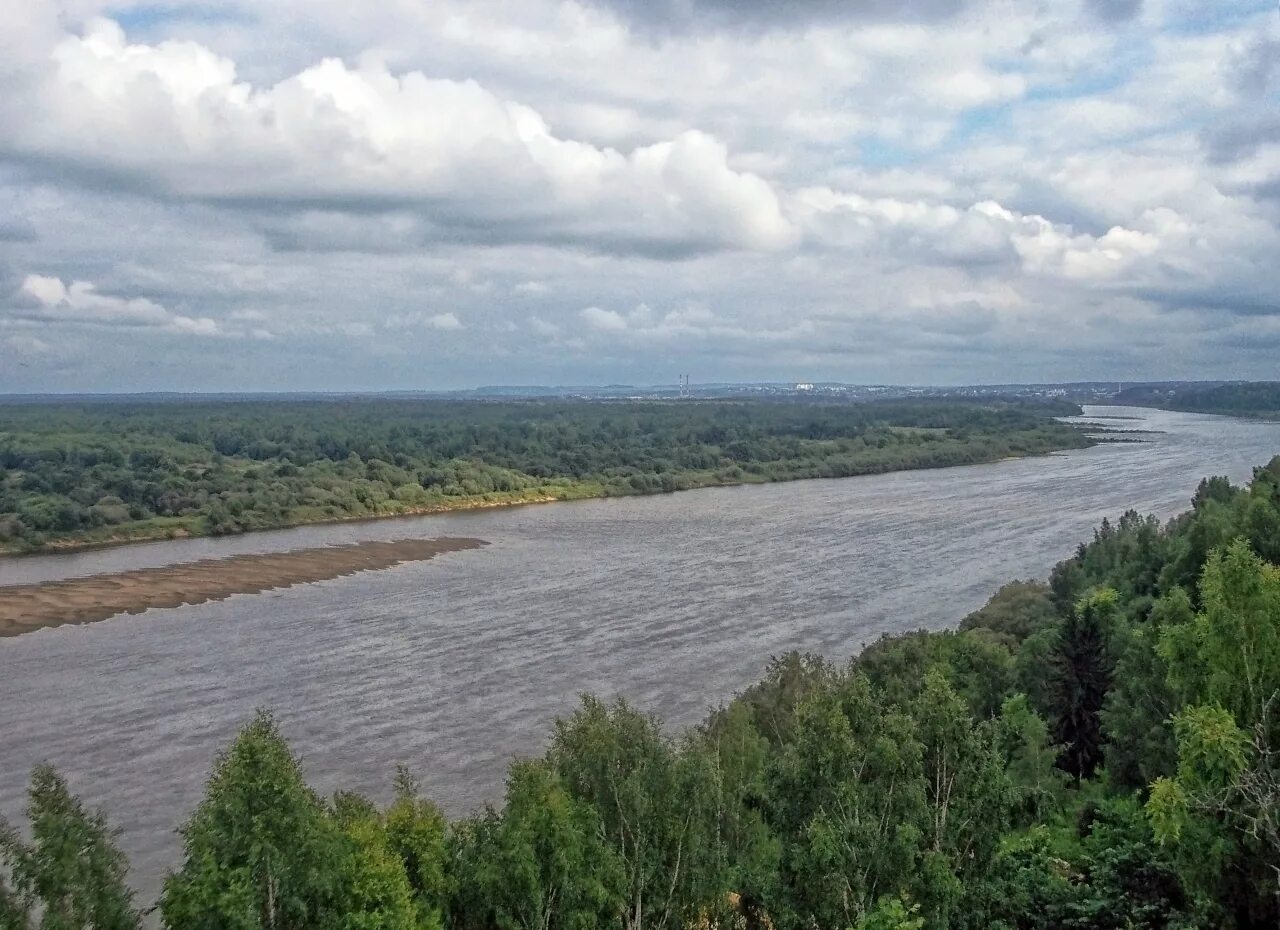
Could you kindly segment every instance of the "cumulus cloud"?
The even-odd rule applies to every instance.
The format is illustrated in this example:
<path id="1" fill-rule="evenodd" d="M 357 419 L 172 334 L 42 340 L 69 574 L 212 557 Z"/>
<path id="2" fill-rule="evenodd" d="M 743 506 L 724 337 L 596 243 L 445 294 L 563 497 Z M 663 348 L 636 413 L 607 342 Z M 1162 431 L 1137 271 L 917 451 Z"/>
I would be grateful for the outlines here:
<path id="1" fill-rule="evenodd" d="M 693 129 L 625 153 L 557 136 L 538 112 L 469 81 L 430 78 L 419 70 L 396 74 L 375 63 L 352 66 L 331 57 L 267 88 L 239 81 L 235 63 L 192 41 L 130 44 L 117 24 L 99 19 L 56 45 L 37 95 L 5 105 L 6 146 L 13 155 L 58 163 L 174 196 L 258 209 L 273 205 L 302 213 L 277 235 L 284 248 L 343 247 L 350 229 L 332 218 L 357 213 L 357 222 L 383 224 L 381 240 L 418 240 L 456 234 L 495 241 L 545 240 L 619 251 L 674 253 L 732 248 L 768 250 L 789 246 L 795 235 L 770 184 L 756 175 L 731 168 L 725 144 Z"/>
<path id="2" fill-rule="evenodd" d="M 1274 114 L 1280 84 L 1274 11 L 1242 3 L 1206 18 L 1195 4 L 1092 0 L 1063 4 L 984 4 L 958 0 L 746 2 L 723 0 L 455 0 L 383 5 L 357 21 L 335 0 L 288 0 L 252 5 L 252 16 L 209 17 L 195 0 L 178 0 L 139 18 L 101 0 L 29 0 L 0 5 L 0 339 L 39 339 L 55 350 L 0 367 L 0 389 L 207 388 L 459 387 L 481 383 L 646 382 L 693 370 L 696 379 L 909 380 L 1198 376 L 1271 374 L 1263 353 L 1232 347 L 1280 320 L 1280 140 Z M 224 339 L 178 340 L 136 365 L 138 335 L 180 329 L 179 317 L 210 321 Z M 41 302 L 14 271 L 45 270 L 65 292 Z"/>
<path id="3" fill-rule="evenodd" d="M 57 277 L 28 274 L 24 279 L 13 301 L 12 315 L 19 318 L 52 323 L 90 324 L 111 327 L 157 328 L 176 333 L 205 336 L 219 334 L 219 326 L 213 319 L 206 317 L 193 317 L 172 313 L 164 307 L 145 298 L 126 298 L 100 293 L 92 283 L 78 280 L 65 283 Z"/>

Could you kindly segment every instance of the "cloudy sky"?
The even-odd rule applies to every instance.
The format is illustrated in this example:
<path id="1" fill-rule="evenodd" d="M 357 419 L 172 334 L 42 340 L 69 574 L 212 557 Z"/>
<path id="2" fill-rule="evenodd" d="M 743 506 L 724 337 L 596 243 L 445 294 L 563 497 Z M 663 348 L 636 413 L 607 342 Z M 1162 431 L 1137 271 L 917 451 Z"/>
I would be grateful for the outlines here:
<path id="1" fill-rule="evenodd" d="M 414 389 L 503 384 L 665 383 L 688 371 L 694 380 L 828 380 L 933 384 L 1040 380 L 1280 377 L 1280 12 L 1273 0 L 410 0 L 353 5 L 347 0 L 171 0 L 158 5 L 74 0 L 0 2 L 0 391 Z"/>

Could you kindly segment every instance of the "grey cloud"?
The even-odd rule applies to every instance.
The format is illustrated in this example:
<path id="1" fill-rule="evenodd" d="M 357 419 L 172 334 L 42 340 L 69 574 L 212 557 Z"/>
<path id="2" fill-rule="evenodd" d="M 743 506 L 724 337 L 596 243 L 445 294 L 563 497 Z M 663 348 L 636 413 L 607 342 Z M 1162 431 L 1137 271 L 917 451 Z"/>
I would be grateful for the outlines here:
<path id="1" fill-rule="evenodd" d="M 658 34 L 676 33 L 694 30 L 754 30 L 805 26 L 817 22 L 864 21 L 934 22 L 952 18 L 968 5 L 972 0 L 592 0 L 598 5 L 612 10 L 628 21 L 646 31 Z"/>
<path id="2" fill-rule="evenodd" d="M 1211 160 L 1220 163 L 1237 161 L 1253 154 L 1262 146 L 1271 143 L 1280 142 L 1280 114 L 1250 115 L 1242 114 L 1234 119 L 1215 126 L 1203 135 L 1202 140 Z"/>
<path id="3" fill-rule="evenodd" d="M 1163 286 L 1133 286 L 1117 289 L 1122 292 L 1152 302 L 1166 310 L 1193 310 L 1239 317 L 1257 317 L 1280 316 L 1280 294 L 1268 294 L 1263 291 L 1246 289 L 1223 282 L 1218 285 L 1209 287 L 1192 285 L 1182 288 Z"/>
<path id="4" fill-rule="evenodd" d="M 244 204 L 248 217 L 272 250 L 283 253 L 307 253 L 352 252 L 390 255 L 420 252 L 442 244 L 493 248 L 512 245 L 538 245 L 601 255 L 667 261 L 684 261 L 724 251 L 727 244 L 709 235 L 665 235 L 603 221 L 593 224 L 590 218 L 555 222 L 537 218 L 468 216 L 448 209 L 416 215 L 400 211 L 370 214 L 370 203 L 350 212 L 311 209 L 289 213 L 296 205 L 285 202 L 276 206 L 274 213 L 263 213 L 262 203 Z"/>
<path id="5" fill-rule="evenodd" d="M 1232 82 L 1240 93 L 1253 97 L 1260 97 L 1280 81 L 1280 39 L 1274 35 L 1260 35 L 1252 42 L 1231 62 L 1230 71 Z"/>
<path id="6" fill-rule="evenodd" d="M 1104 21 L 1114 23 L 1125 22 L 1132 19 L 1142 10 L 1142 0 L 1086 0 L 1086 5 L 1095 16 Z"/>
<path id="7" fill-rule="evenodd" d="M 38 234 L 34 225 L 28 220 L 22 217 L 12 216 L 0 216 L 0 242 L 17 242 L 28 243 L 37 241 Z"/>

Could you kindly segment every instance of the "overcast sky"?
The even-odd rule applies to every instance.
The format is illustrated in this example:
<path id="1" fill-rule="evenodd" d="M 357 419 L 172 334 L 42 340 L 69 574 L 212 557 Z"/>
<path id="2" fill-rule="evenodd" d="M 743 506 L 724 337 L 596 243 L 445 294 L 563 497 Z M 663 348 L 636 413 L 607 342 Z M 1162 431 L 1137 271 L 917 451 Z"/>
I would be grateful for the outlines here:
<path id="1" fill-rule="evenodd" d="M 172 0 L 154 5 L 73 0 L 0 1 L 0 391 L 428 389 L 496 384 L 581 384 L 748 380 L 950 383 L 1101 379 L 1280 378 L 1280 17 L 1276 0 L 566 0 L 406 0 L 353 5 L 350 0 Z"/>

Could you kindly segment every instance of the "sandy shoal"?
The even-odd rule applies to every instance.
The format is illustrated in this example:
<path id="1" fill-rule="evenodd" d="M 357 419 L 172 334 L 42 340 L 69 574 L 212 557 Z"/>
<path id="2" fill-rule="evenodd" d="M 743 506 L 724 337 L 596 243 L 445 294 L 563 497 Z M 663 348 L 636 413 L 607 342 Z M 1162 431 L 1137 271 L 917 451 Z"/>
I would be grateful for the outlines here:
<path id="1" fill-rule="evenodd" d="M 406 562 L 425 560 L 442 553 L 477 548 L 487 544 L 481 539 L 445 537 L 441 538 L 376 541 L 264 554 L 249 554 L 47 582 L 0 586 L 0 637 L 19 635 L 40 628 L 105 620 L 115 615 L 224 599 L 235 594 L 249 594 L 394 566 Z"/>

